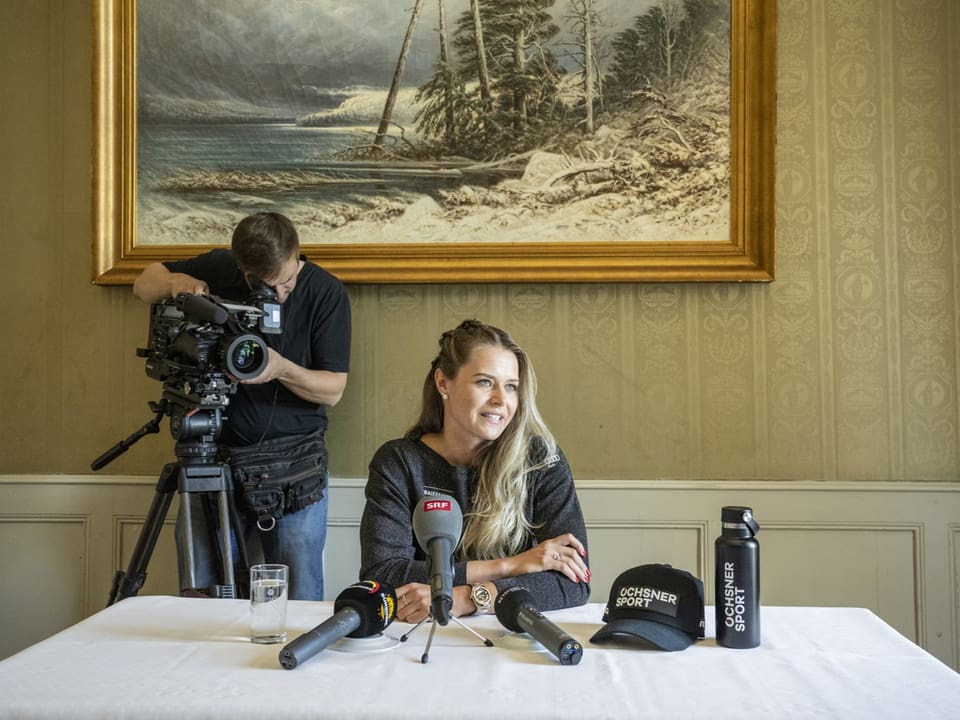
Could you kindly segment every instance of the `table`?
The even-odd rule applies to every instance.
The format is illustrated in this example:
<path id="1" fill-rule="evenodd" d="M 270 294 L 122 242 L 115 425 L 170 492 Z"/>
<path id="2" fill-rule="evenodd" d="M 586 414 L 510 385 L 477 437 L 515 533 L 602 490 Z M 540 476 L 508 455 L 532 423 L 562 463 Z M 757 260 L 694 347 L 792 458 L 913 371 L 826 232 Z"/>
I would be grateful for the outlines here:
<path id="1" fill-rule="evenodd" d="M 0 663 L 0 717 L 9 718 L 329 718 L 525 718 L 737 718 L 960 718 L 960 676 L 865 609 L 772 607 L 762 608 L 763 645 L 752 650 L 732 650 L 715 645 L 711 607 L 707 607 L 707 639 L 677 653 L 591 644 L 589 638 L 601 626 L 602 603 L 549 613 L 548 617 L 585 645 L 581 663 L 564 667 L 530 638 L 507 633 L 493 616 L 465 618 L 468 625 L 495 642 L 490 648 L 453 622 L 436 630 L 427 664 L 420 663 L 430 629 L 424 624 L 405 643 L 366 652 L 345 652 L 329 647 L 293 670 L 282 669 L 277 658 L 281 645 L 254 645 L 247 640 L 248 608 L 247 601 L 148 596 L 128 598 Z M 291 601 L 289 611 L 290 640 L 332 615 L 332 602 Z M 384 634 L 391 643 L 413 626 L 394 622 Z"/>

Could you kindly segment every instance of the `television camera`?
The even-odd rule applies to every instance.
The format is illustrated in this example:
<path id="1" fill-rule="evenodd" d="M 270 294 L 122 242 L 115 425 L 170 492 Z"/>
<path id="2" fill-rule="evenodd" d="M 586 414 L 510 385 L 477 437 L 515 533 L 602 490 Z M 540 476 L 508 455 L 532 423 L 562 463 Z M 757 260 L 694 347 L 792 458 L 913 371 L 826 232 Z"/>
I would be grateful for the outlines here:
<path id="1" fill-rule="evenodd" d="M 217 460 L 217 444 L 226 408 L 240 381 L 260 377 L 269 362 L 269 348 L 262 335 L 282 332 L 281 306 L 273 289 L 262 284 L 254 288 L 245 305 L 226 302 L 214 296 L 183 294 L 151 305 L 147 347 L 137 349 L 137 355 L 145 359 L 146 375 L 163 383 L 162 400 L 148 403 L 155 418 L 95 459 L 90 468 L 97 471 L 122 454 L 146 434 L 157 433 L 163 416 L 170 416 L 170 431 L 176 442 L 175 453 L 178 461 L 164 465 L 149 512 L 126 572 L 117 571 L 108 604 L 137 593 L 146 579 L 146 568 L 176 489 L 183 493 L 200 493 L 208 520 L 214 517 L 207 501 L 212 494 L 218 498 L 218 521 L 206 523 L 208 527 L 219 526 L 219 539 L 211 546 L 220 548 L 220 573 L 223 582 L 205 591 L 219 597 L 236 597 L 230 525 L 238 523 L 232 501 L 230 468 Z M 189 501 L 181 504 L 188 535 L 182 564 L 189 587 L 194 588 L 196 575 Z M 241 564 L 247 566 L 243 543 L 237 543 Z"/>
<path id="2" fill-rule="evenodd" d="M 147 347 L 138 349 L 137 355 L 146 358 L 146 375 L 164 383 L 164 399 L 188 410 L 224 408 L 229 402 L 229 396 L 236 391 L 237 381 L 256 378 L 264 371 L 268 361 L 268 347 L 262 338 L 251 331 L 273 334 L 281 332 L 280 307 L 271 289 L 259 290 L 251 298 L 255 304 L 241 305 L 224 302 L 213 296 L 183 294 L 152 306 Z"/>

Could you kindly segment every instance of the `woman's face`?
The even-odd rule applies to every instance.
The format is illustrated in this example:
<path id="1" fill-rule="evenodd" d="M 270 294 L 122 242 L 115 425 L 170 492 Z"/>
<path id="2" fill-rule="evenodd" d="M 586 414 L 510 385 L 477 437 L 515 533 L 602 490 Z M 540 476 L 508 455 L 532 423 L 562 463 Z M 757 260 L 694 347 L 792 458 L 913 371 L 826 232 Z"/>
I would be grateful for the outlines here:
<path id="1" fill-rule="evenodd" d="M 439 391 L 449 396 L 444 402 L 444 434 L 465 447 L 476 448 L 485 443 L 497 439 L 513 419 L 519 403 L 519 369 L 516 356 L 508 349 L 491 345 L 482 345 L 475 348 L 454 379 L 447 378 L 438 370 L 436 381 Z"/>

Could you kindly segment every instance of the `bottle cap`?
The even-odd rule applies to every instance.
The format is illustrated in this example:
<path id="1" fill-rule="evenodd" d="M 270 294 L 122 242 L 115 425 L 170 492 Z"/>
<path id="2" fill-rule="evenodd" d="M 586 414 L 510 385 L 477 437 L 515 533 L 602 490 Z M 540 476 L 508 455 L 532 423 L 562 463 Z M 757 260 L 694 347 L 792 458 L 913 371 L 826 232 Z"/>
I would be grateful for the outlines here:
<path id="1" fill-rule="evenodd" d="M 724 533 L 746 536 L 750 536 L 754 535 L 759 531 L 760 527 L 753 514 L 752 508 L 740 506 L 723 506 L 721 514 L 722 528 Z"/>

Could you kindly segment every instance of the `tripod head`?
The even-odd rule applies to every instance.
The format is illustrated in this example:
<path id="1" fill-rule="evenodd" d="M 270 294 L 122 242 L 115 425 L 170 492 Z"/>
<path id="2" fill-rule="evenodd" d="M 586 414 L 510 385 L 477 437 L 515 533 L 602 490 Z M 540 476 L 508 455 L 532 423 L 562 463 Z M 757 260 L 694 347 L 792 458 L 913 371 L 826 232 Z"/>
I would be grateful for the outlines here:
<path id="1" fill-rule="evenodd" d="M 165 383 L 163 396 L 160 401 L 152 401 L 148 403 L 155 416 L 131 435 L 117 443 L 94 460 L 90 467 L 94 472 L 104 467 L 129 449 L 145 435 L 158 433 L 161 421 L 166 416 L 170 417 L 170 431 L 176 442 L 175 455 L 182 461 L 213 462 L 216 455 L 218 439 L 221 431 L 224 417 L 223 412 L 228 402 L 227 394 L 217 394 L 223 401 L 207 402 L 201 406 L 193 405 L 179 388 L 171 388 Z"/>

